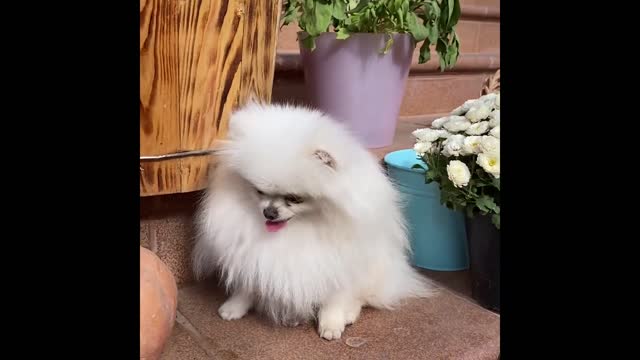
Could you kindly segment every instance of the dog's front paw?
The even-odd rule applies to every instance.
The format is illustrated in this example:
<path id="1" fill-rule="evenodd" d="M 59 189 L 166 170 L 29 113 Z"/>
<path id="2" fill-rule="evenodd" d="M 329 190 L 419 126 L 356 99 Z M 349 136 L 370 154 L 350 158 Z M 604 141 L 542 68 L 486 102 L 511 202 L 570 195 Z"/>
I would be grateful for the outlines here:
<path id="1" fill-rule="evenodd" d="M 222 319 L 227 320 L 235 320 L 241 318 L 248 313 L 249 308 L 245 303 L 233 300 L 235 299 L 230 299 L 223 304 L 218 310 L 218 312 Z"/>
<path id="2" fill-rule="evenodd" d="M 343 332 L 345 328 L 345 322 L 343 318 L 340 313 L 324 313 L 319 320 L 319 325 L 318 332 L 321 337 L 327 340 L 333 340 L 340 339 Z"/>
<path id="3" fill-rule="evenodd" d="M 297 320 L 288 320 L 283 322 L 283 326 L 288 327 L 296 327 L 301 323 Z"/>
<path id="4" fill-rule="evenodd" d="M 321 337 L 327 340 L 336 340 L 341 338 L 341 335 L 344 329 L 344 326 L 342 329 L 332 328 L 325 328 L 321 327 L 320 326 L 319 331 Z"/>
<path id="5" fill-rule="evenodd" d="M 354 303 L 350 306 L 346 312 L 345 317 L 346 324 L 349 325 L 354 324 L 358 318 L 360 314 L 362 305 L 360 302 L 354 301 Z"/>

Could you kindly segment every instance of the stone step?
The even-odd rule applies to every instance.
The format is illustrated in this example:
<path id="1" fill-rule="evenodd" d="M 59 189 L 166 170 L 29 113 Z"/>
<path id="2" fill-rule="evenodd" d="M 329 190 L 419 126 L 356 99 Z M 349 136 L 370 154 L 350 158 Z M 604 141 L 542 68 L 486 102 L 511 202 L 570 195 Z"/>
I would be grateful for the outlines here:
<path id="1" fill-rule="evenodd" d="M 160 359 L 321 359 L 463 359 L 493 360 L 498 358 L 500 349 L 500 316 L 482 308 L 466 298 L 444 287 L 432 298 L 410 300 L 395 310 L 363 309 L 361 316 L 354 324 L 346 327 L 341 339 L 329 341 L 320 338 L 313 323 L 290 327 L 273 326 L 263 318 L 251 312 L 240 320 L 223 321 L 216 312 L 226 297 L 213 281 L 183 288 L 179 291 L 177 323 Z"/>

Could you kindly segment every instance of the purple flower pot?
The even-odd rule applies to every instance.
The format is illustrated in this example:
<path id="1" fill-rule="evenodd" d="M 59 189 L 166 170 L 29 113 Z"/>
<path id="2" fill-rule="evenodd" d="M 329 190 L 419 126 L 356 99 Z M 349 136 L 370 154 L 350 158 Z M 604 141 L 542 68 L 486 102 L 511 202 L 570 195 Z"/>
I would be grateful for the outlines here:
<path id="1" fill-rule="evenodd" d="M 336 33 L 324 33 L 316 39 L 316 47 L 313 51 L 306 49 L 300 41 L 307 35 L 302 31 L 298 35 L 307 91 L 311 102 L 318 109 L 345 123 L 354 134 L 367 148 L 378 148 L 388 146 L 392 144 L 414 50 L 416 44 L 410 34 L 395 34 L 392 48 L 385 54 L 380 53 L 385 46 L 387 38 L 386 34 L 360 33 L 352 34 L 347 40 L 336 40 Z"/>

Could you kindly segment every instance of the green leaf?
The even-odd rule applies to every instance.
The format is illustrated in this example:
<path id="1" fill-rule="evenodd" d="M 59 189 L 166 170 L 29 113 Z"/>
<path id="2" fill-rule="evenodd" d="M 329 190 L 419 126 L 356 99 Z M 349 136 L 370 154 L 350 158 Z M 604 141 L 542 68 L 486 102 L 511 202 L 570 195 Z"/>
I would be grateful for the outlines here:
<path id="1" fill-rule="evenodd" d="M 476 206 L 482 211 L 486 213 L 491 212 L 498 214 L 500 213 L 500 209 L 499 207 L 494 201 L 492 197 L 485 195 L 481 195 L 476 201 Z"/>
<path id="2" fill-rule="evenodd" d="M 282 4 L 285 10 L 281 23 L 281 27 L 287 25 L 288 25 L 296 20 L 297 20 L 298 12 L 297 6 L 299 1 L 295 0 L 290 0 Z"/>
<path id="3" fill-rule="evenodd" d="M 410 168 L 414 169 L 418 169 L 427 170 L 421 165 L 419 164 L 415 164 Z"/>
<path id="4" fill-rule="evenodd" d="M 500 229 L 500 215 L 498 214 L 494 214 L 492 217 L 492 222 L 496 227 L 499 231 Z"/>
<path id="5" fill-rule="evenodd" d="M 459 53 L 459 49 L 455 41 L 453 43 L 448 46 L 447 51 L 446 61 L 447 65 L 448 68 L 452 68 L 455 64 L 457 61 Z"/>
<path id="6" fill-rule="evenodd" d="M 314 50 L 316 46 L 315 41 L 315 37 L 311 36 L 312 35 L 307 35 L 302 41 L 303 46 L 306 48 L 310 50 Z"/>
<path id="7" fill-rule="evenodd" d="M 496 178 L 492 179 L 492 185 L 499 190 L 500 190 L 500 178 Z"/>
<path id="8" fill-rule="evenodd" d="M 366 7 L 371 0 L 361 0 L 356 7 L 349 11 L 348 10 L 348 14 L 358 13 L 359 12 Z"/>
<path id="9" fill-rule="evenodd" d="M 283 0 L 282 24 L 297 22 L 299 27 L 312 37 L 302 41 L 304 47 L 315 49 L 315 39 L 324 32 L 335 31 L 337 39 L 344 40 L 354 33 L 383 33 L 388 35 L 382 54 L 387 54 L 393 45 L 393 39 L 390 34 L 401 33 L 411 33 L 416 45 L 424 41 L 420 48 L 419 64 L 425 63 L 431 60 L 430 48 L 434 45 L 439 58 L 441 72 L 452 67 L 457 62 L 460 52 L 460 45 L 454 27 L 460 19 L 460 0 L 291 0 Z"/>
<path id="10" fill-rule="evenodd" d="M 437 40 L 436 49 L 439 53 L 446 53 L 448 46 L 446 42 L 441 38 L 440 38 Z"/>
<path id="11" fill-rule="evenodd" d="M 435 24 L 429 24 L 427 25 L 428 35 L 428 39 L 430 43 L 436 43 L 437 40 L 439 36 L 439 30 L 437 24 L 433 23 Z"/>
<path id="12" fill-rule="evenodd" d="M 447 65 L 447 58 L 446 60 L 448 46 L 445 41 L 441 38 L 437 40 L 436 50 L 439 55 L 440 68 L 442 72 L 446 69 Z"/>
<path id="13" fill-rule="evenodd" d="M 418 21 L 418 18 L 415 13 L 409 13 L 407 16 L 407 26 L 410 32 L 413 36 L 417 43 L 418 42 L 425 40 L 429 34 L 426 26 Z"/>
<path id="14" fill-rule="evenodd" d="M 398 7 L 402 14 L 408 14 L 410 10 L 410 1 L 408 0 L 401 0 L 398 2 L 396 2 L 396 6 Z M 399 2 L 399 6 L 397 5 Z"/>
<path id="15" fill-rule="evenodd" d="M 371 29 L 372 32 L 376 32 L 376 25 L 378 20 L 378 16 L 374 8 L 373 7 L 369 7 L 366 12 L 366 13 L 368 16 L 368 18 Z"/>
<path id="16" fill-rule="evenodd" d="M 435 0 L 431 2 L 432 15 L 436 18 L 440 18 L 441 16 L 441 10 L 440 5 L 439 7 L 437 3 Z"/>
<path id="17" fill-rule="evenodd" d="M 319 1 L 309 0 L 304 0 L 303 13 L 300 20 L 304 27 L 304 29 L 309 35 L 314 36 L 320 35 L 322 33 L 327 31 L 330 24 L 331 24 L 332 12 L 333 7 L 331 3 L 324 3 Z"/>
<path id="18" fill-rule="evenodd" d="M 385 47 L 382 51 L 382 54 L 387 54 L 394 42 L 393 36 L 391 34 L 387 34 L 388 38 L 386 42 Z"/>
<path id="19" fill-rule="evenodd" d="M 336 39 L 341 40 L 342 40 L 346 39 L 350 37 L 350 33 L 349 32 L 346 28 L 342 27 L 337 31 L 336 35 Z"/>
<path id="20" fill-rule="evenodd" d="M 448 24 L 449 18 L 449 11 L 448 0 L 443 0 L 440 4 L 440 8 L 441 16 L 437 17 L 437 19 L 439 23 L 439 27 L 442 29 L 446 29 Z"/>
<path id="21" fill-rule="evenodd" d="M 433 169 L 429 169 L 425 174 L 426 178 L 432 181 L 440 182 L 439 181 L 440 177 L 437 171 Z M 442 189 L 442 184 L 439 184 L 439 188 Z"/>
<path id="22" fill-rule="evenodd" d="M 425 63 L 429 61 L 431 57 L 429 40 L 425 40 L 420 48 L 419 53 L 419 64 L 421 64 Z"/>
<path id="23" fill-rule="evenodd" d="M 344 1 L 345 0 L 334 0 L 333 2 L 333 6 L 332 13 L 333 17 L 340 20 L 346 19 L 347 5 Z"/>
<path id="24" fill-rule="evenodd" d="M 454 31 L 453 39 L 453 43 L 455 47 L 455 53 L 456 55 L 454 59 L 453 57 L 452 63 L 449 65 L 452 67 L 456 64 L 460 53 L 460 42 L 458 37 L 456 33 Z"/>
<path id="25" fill-rule="evenodd" d="M 405 27 L 404 15 L 401 9 L 397 9 L 397 10 L 396 14 L 399 20 L 400 24 L 400 28 L 404 29 Z M 393 17 L 392 20 L 391 18 L 392 22 L 393 22 Z"/>
<path id="26" fill-rule="evenodd" d="M 452 8 L 453 10 L 450 9 L 449 21 L 447 22 L 448 26 L 448 29 L 453 29 L 457 24 L 461 15 L 461 9 L 459 0 L 455 0 Z M 450 0 L 449 3 L 453 2 Z"/>

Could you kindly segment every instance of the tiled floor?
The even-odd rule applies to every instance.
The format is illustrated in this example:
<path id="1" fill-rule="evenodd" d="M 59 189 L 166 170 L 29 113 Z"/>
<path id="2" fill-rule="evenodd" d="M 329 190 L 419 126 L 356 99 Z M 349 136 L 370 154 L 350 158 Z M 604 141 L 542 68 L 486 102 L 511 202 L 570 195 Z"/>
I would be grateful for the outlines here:
<path id="1" fill-rule="evenodd" d="M 185 359 L 365 359 L 496 359 L 499 353 L 500 335 L 499 315 L 481 308 L 468 299 L 469 291 L 469 281 L 467 272 L 423 272 L 442 286 L 439 294 L 435 298 L 410 301 L 404 306 L 395 311 L 364 309 L 360 319 L 354 325 L 348 326 L 340 340 L 328 342 L 318 336 L 313 325 L 300 326 L 295 328 L 274 327 L 265 320 L 252 313 L 242 319 L 230 322 L 222 320 L 217 314 L 217 309 L 225 298 L 223 292 L 212 282 L 180 288 L 178 306 L 179 312 L 172 336 L 163 353 L 162 360 Z"/>

